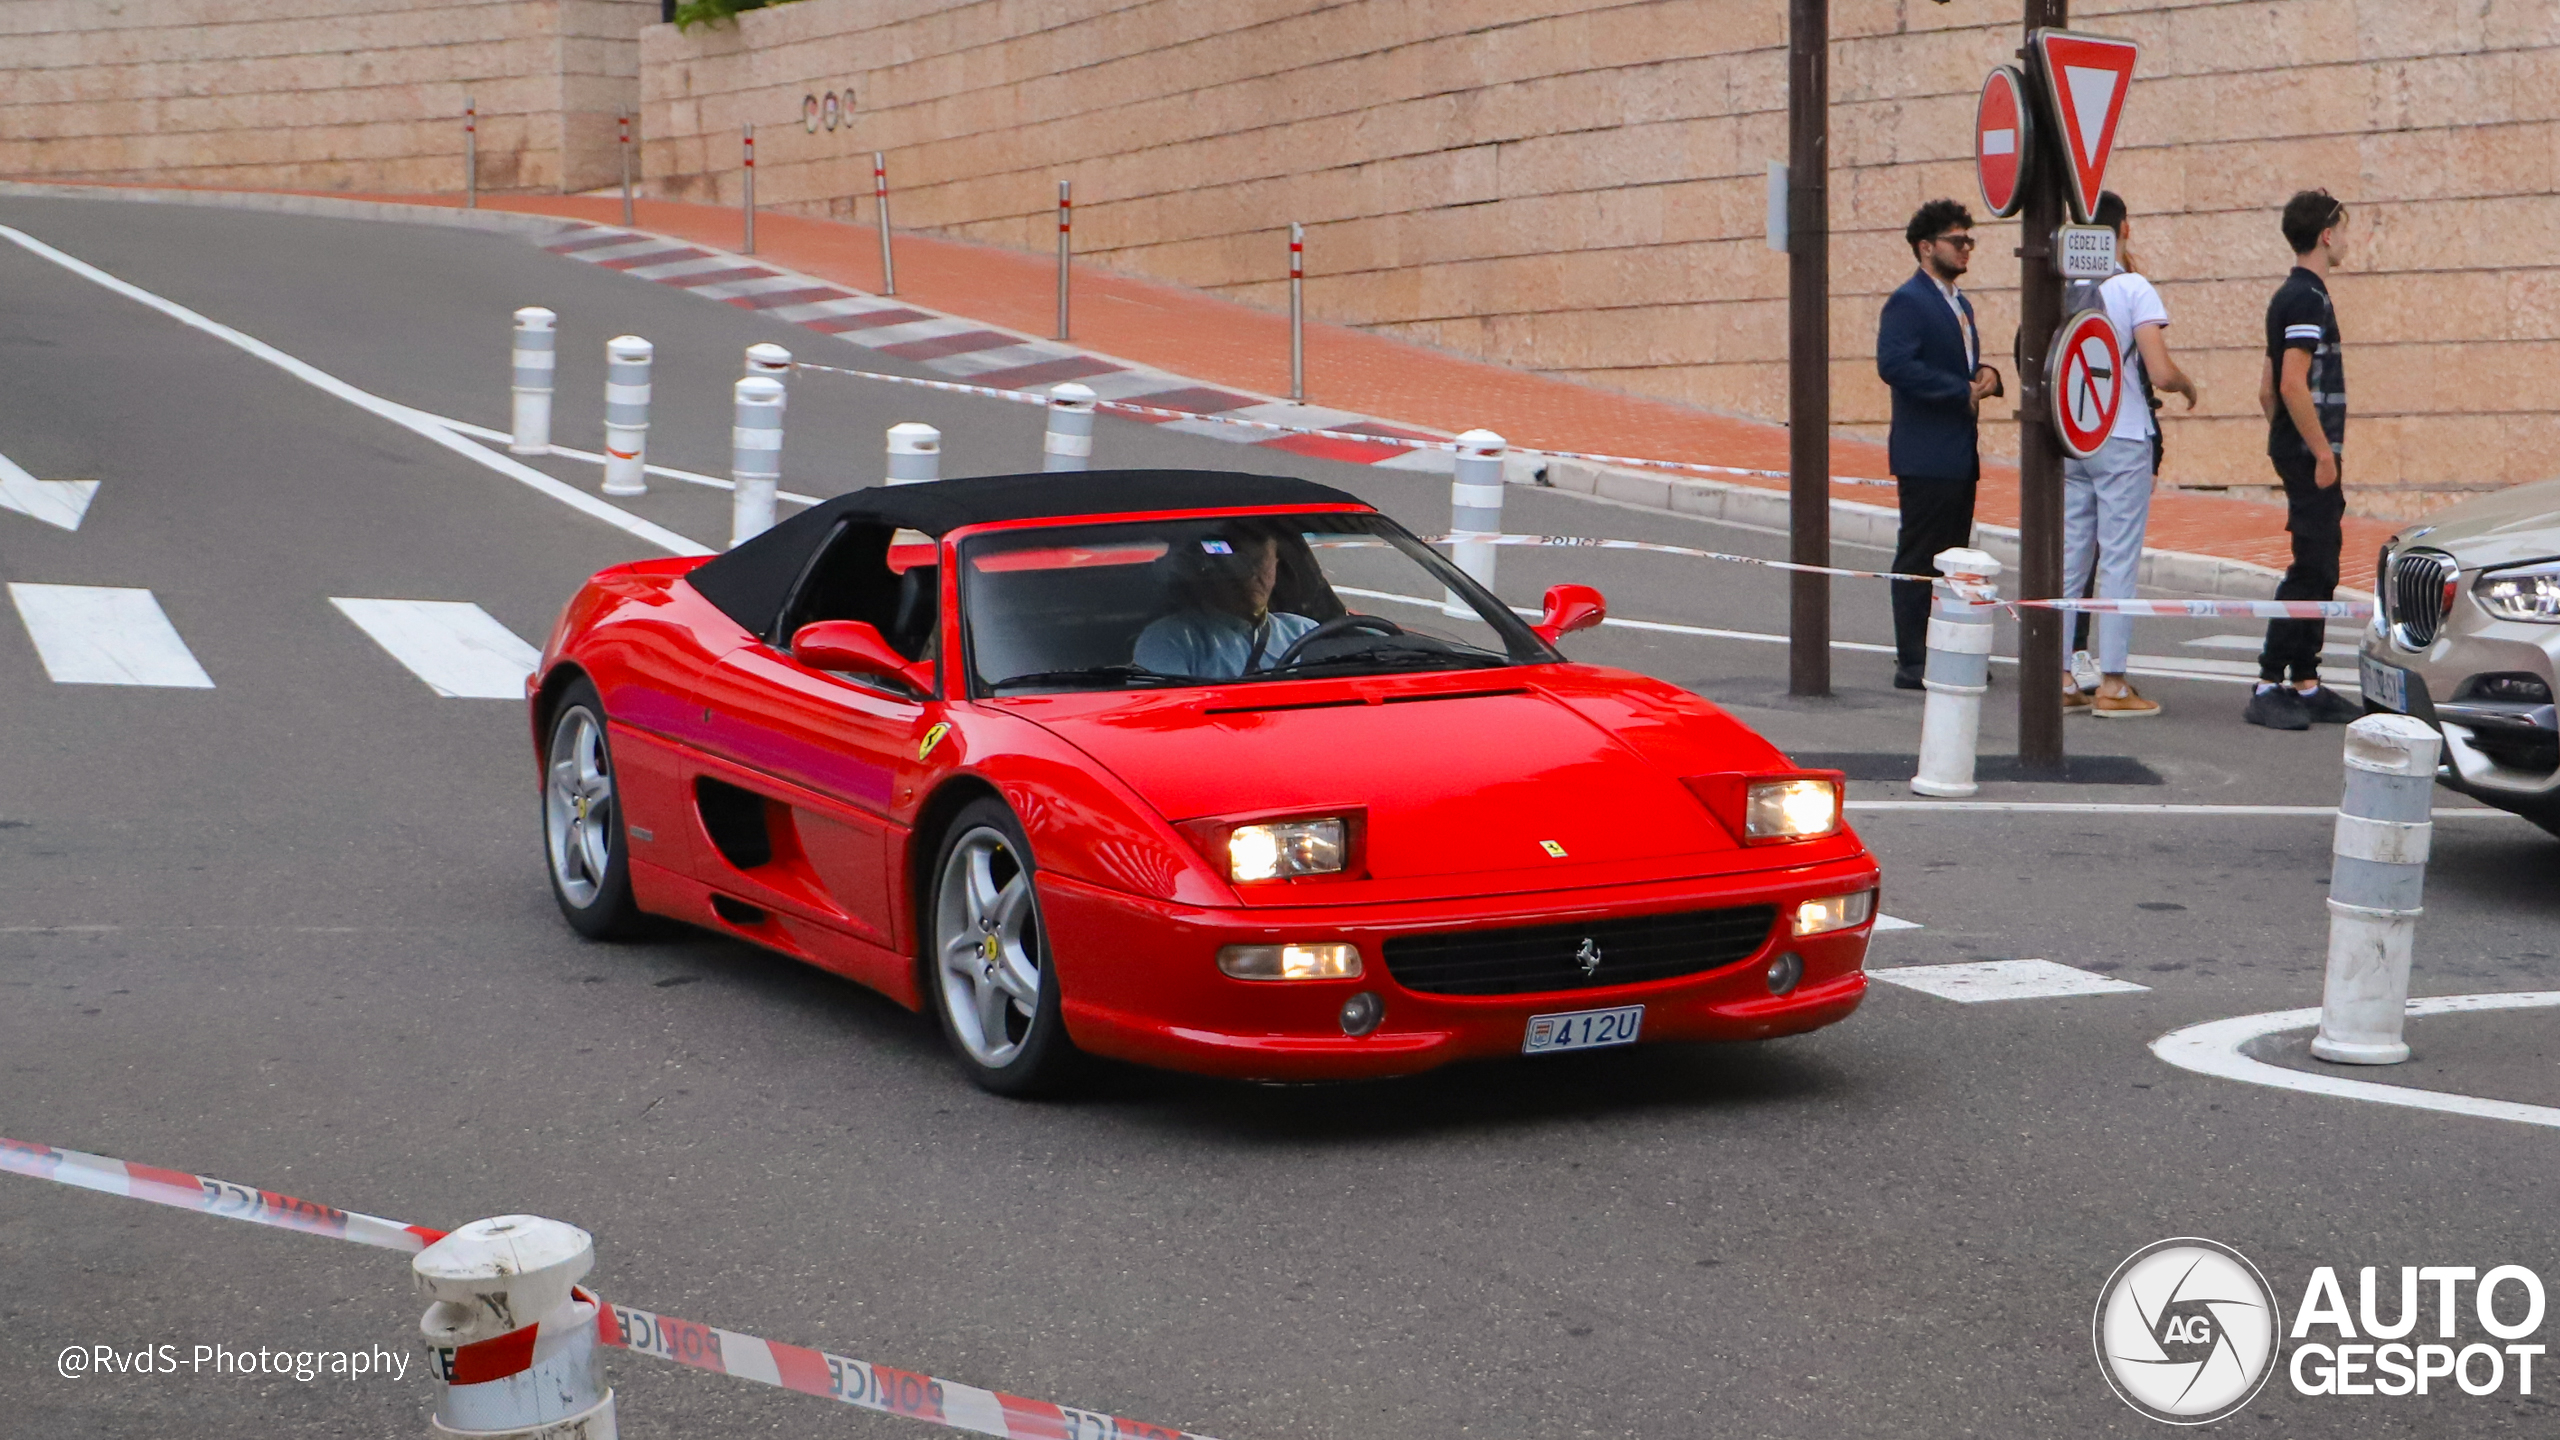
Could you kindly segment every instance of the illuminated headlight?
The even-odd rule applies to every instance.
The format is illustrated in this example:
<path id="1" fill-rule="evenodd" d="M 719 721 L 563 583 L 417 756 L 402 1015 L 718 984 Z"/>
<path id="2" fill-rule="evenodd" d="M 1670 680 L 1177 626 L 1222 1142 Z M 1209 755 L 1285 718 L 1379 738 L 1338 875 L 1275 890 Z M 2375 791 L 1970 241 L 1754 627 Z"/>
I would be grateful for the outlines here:
<path id="1" fill-rule="evenodd" d="M 2560 563 L 2550 563 L 2492 572 L 2477 579 L 2473 587 L 2474 599 L 2493 617 L 2504 620 L 2550 623 L 2560 623 Z"/>
<path id="2" fill-rule="evenodd" d="M 1219 970 L 1231 977 L 1250 980 L 1292 980 L 1356 978 L 1363 973 L 1362 960 L 1356 946 L 1339 943 L 1312 944 L 1234 945 L 1221 948 L 1218 957 Z"/>
<path id="3" fill-rule="evenodd" d="M 1244 825 L 1232 830 L 1227 843 L 1230 877 L 1237 882 L 1253 882 L 1339 872 L 1344 870 L 1346 825 L 1340 817 Z"/>
<path id="4" fill-rule="evenodd" d="M 1745 839 L 1749 843 L 1816 838 L 1837 832 L 1840 818 L 1840 795 L 1836 782 L 1828 778 L 1799 778 L 1751 782 L 1747 790 L 1744 809 Z"/>
<path id="5" fill-rule="evenodd" d="M 1849 894 L 1836 895 L 1801 901 L 1795 909 L 1792 925 L 1793 935 L 1802 937 L 1855 928 L 1866 923 L 1873 914 L 1875 891 L 1868 890 Z"/>

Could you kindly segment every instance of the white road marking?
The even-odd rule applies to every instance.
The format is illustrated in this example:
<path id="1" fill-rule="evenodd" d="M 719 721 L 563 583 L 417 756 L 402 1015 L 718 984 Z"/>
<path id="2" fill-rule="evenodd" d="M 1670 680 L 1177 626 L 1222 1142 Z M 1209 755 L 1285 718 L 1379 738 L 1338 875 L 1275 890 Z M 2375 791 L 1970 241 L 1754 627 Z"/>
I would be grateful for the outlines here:
<path id="1" fill-rule="evenodd" d="M 94 480 L 43 480 L 24 470 L 4 455 L 0 455 L 0 507 L 69 531 L 77 530 L 101 483 Z"/>
<path id="2" fill-rule="evenodd" d="M 643 464 L 646 473 L 710 488 L 735 491 L 735 483 L 732 479 L 652 464 Z M 494 443 L 510 443 L 513 437 L 510 433 L 417 410 L 411 412 L 464 435 Z M 553 445 L 548 452 L 559 457 L 600 465 L 607 460 L 603 454 Z M 777 492 L 777 499 L 804 506 L 817 504 L 821 498 L 789 492 Z"/>
<path id="3" fill-rule="evenodd" d="M 2243 651 L 2255 654 L 2263 649 L 2263 636 L 2236 634 L 2216 634 L 2182 640 L 2183 646 L 2205 649 Z M 2350 657 L 2358 653 L 2359 647 L 2353 640 L 2330 640 L 2323 643 L 2322 654 L 2335 657 Z"/>
<path id="4" fill-rule="evenodd" d="M 2256 666 L 2172 656 L 2132 655 L 2127 673 L 2148 678 L 2174 678 L 2255 684 Z M 1765 644 L 1791 644 L 1786 635 L 1609 616 L 1602 621 L 1603 626 Z M 1443 601 L 1336 585 L 1337 593 L 1438 609 Z M 1895 655 L 1893 645 L 1832 640 L 1829 648 L 1850 652 Z M 1989 657 L 1992 662 L 2014 667 L 2018 662 L 2015 656 L 1994 654 Z M 1513 607 L 1516 613 L 1532 617 L 1542 612 L 1528 607 Z M 2341 690 L 2353 690 L 2354 685 L 2339 681 Z"/>
<path id="5" fill-rule="evenodd" d="M 539 650 L 521 639 L 473 603 L 332 597 L 331 604 L 439 695 L 448 697 L 523 700 L 525 681 L 539 661 Z"/>
<path id="6" fill-rule="evenodd" d="M 2148 987 L 2040 959 L 2022 959 L 1869 969 L 1868 977 L 1962 1003 L 1977 1003 L 2063 996 L 2145 992 Z"/>
<path id="7" fill-rule="evenodd" d="M 2286 805 L 2000 801 L 1850 800 L 1845 807 L 1849 811 L 1878 812 L 1950 812 L 2154 815 L 2160 816 L 2197 815 L 2333 818 L 2337 813 L 2335 807 Z M 2505 811 L 2484 807 L 2435 808 L 2431 813 L 2433 819 L 2513 818 Z"/>
<path id="8" fill-rule="evenodd" d="M 540 471 L 482 447 L 427 416 L 352 385 L 255 338 L 112 275 L 13 228 L 0 225 L 1 237 L 86 279 L 261 358 L 310 385 L 387 420 L 532 489 L 673 554 L 691 556 L 717 553 L 710 548 L 568 485 Z"/>
<path id="9" fill-rule="evenodd" d="M 2440 1112 L 2560 1128 L 2560 1109 L 2346 1078 L 2333 1073 L 2299 1071 L 2253 1059 L 2240 1052 L 2243 1045 L 2262 1037 L 2317 1026 L 2322 1012 L 2317 1007 L 2239 1017 L 2187 1027 L 2155 1039 L 2150 1048 L 2162 1060 L 2179 1068 L 2214 1077 L 2297 1091 Z M 2405 1002 L 2409 1016 L 2560 1006 L 2560 990 L 2419 998 Z"/>
<path id="10" fill-rule="evenodd" d="M 1885 914 L 1879 914 L 1874 921 L 1873 930 L 1879 932 L 1907 930 L 1916 930 L 1924 928 L 1921 924 Z"/>
<path id="11" fill-rule="evenodd" d="M 183 642 L 149 589 L 10 583 L 9 594 L 49 675 L 56 683 L 128 685 L 180 688 L 213 688 L 214 683 Z"/>

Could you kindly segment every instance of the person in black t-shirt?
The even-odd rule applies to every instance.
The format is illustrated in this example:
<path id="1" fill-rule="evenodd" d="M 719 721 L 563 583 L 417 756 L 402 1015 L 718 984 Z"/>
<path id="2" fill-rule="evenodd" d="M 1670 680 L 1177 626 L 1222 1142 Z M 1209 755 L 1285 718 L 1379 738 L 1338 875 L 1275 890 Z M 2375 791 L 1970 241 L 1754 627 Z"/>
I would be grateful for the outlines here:
<path id="1" fill-rule="evenodd" d="M 2286 492 L 2292 558 L 2274 597 L 2280 600 L 2330 600 L 2339 578 L 2344 499 L 2341 481 L 2346 415 L 2346 388 L 2339 329 L 2325 278 L 2340 257 L 2346 208 L 2324 189 L 2299 192 L 2286 204 L 2280 224 L 2297 262 L 2268 305 L 2260 402 L 2269 422 L 2268 454 Z M 2300 731 L 2315 723 L 2347 723 L 2361 716 L 2362 709 L 2319 682 L 2318 671 L 2325 621 L 2282 619 L 2269 622 L 2260 662 L 2261 678 L 2244 714 L 2249 724 Z"/>

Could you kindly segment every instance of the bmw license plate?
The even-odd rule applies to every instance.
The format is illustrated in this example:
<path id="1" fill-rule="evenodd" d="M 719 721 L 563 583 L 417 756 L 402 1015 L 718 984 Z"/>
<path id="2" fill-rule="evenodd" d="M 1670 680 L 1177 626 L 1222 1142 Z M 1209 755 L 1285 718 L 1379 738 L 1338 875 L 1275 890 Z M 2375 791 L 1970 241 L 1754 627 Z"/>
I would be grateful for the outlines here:
<path id="1" fill-rule="evenodd" d="M 2393 712 L 2406 713 L 2408 709 L 2406 680 L 2407 672 L 2399 668 L 2383 664 L 2366 655 L 2360 655 L 2360 684 L 2365 697 Z"/>
<path id="2" fill-rule="evenodd" d="M 1642 1005 L 1534 1016 L 1528 1022 L 1522 1054 L 1541 1054 L 1631 1044 L 1637 1040 L 1644 1009 Z"/>

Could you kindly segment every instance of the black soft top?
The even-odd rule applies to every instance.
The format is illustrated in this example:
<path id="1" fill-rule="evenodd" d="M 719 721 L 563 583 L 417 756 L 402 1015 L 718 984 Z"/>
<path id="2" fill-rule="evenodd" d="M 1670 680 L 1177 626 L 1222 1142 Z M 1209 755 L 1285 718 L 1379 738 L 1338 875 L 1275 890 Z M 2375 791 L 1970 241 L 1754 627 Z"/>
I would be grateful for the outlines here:
<path id="1" fill-rule="evenodd" d="M 955 479 L 900 486 L 874 486 L 826 500 L 690 571 L 685 578 L 701 594 L 755 635 L 768 632 L 813 559 L 843 522 L 912 530 L 936 537 L 969 525 L 1023 519 L 1099 518 L 1137 512 L 1366 504 L 1347 492 L 1298 478 L 1207 470 L 1098 470 Z"/>

